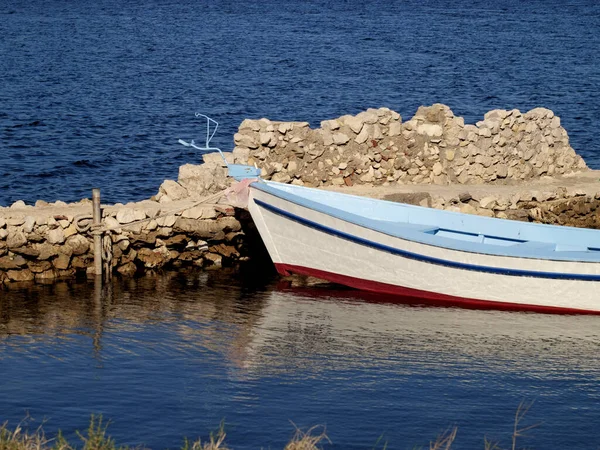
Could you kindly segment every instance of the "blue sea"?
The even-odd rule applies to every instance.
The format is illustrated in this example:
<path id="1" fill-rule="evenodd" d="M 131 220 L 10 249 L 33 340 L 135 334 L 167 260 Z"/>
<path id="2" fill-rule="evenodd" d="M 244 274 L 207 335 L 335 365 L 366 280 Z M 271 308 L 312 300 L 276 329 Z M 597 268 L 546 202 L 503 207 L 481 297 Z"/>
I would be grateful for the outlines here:
<path id="1" fill-rule="evenodd" d="M 296 429 L 324 424 L 333 449 L 424 448 L 442 431 L 457 425 L 456 449 L 484 449 L 484 437 L 510 448 L 515 413 L 521 401 L 534 403 L 521 425 L 541 425 L 518 439 L 517 448 L 587 449 L 597 444 L 600 418 L 600 318 L 466 310 L 392 304 L 388 299 L 329 288 L 289 289 L 269 273 L 258 276 L 235 272 L 160 274 L 99 287 L 85 281 L 0 291 L 0 420 L 14 426 L 28 414 L 51 434 L 60 428 L 71 438 L 86 427 L 91 413 L 104 414 L 118 443 L 177 449 L 184 437 L 205 437 L 223 421 L 232 449 L 281 448 Z M 88 196 L 93 187 L 101 188 L 104 202 L 128 202 L 153 196 L 163 179 L 176 179 L 179 165 L 201 162 L 201 155 L 177 143 L 178 138 L 202 140 L 204 129 L 193 113 L 206 113 L 221 124 L 213 144 L 230 151 L 236 129 L 244 118 L 309 121 L 315 128 L 322 120 L 385 105 L 409 119 L 420 105 L 443 103 L 473 124 L 491 109 L 547 107 L 560 116 L 572 146 L 592 168 L 600 169 L 600 144 L 595 135 L 600 124 L 600 3 L 591 0 L 473 1 L 230 1 L 0 0 L 0 206 L 19 200 L 75 201 Z"/>
<path id="2" fill-rule="evenodd" d="M 482 119 L 485 112 L 495 108 L 528 110 L 542 105 L 559 115 L 575 149 L 593 168 L 600 168 L 600 145 L 595 137 L 600 115 L 600 3 L 591 0 L 473 1 L 361 1 L 357 0 L 257 1 L 79 0 L 1 0 L 0 9 L 0 205 L 8 205 L 18 199 L 33 203 L 36 199 L 73 201 L 90 196 L 91 187 L 100 187 L 106 202 L 125 202 L 143 199 L 155 194 L 163 179 L 176 179 L 179 165 L 201 162 L 201 154 L 177 144 L 178 139 L 204 138 L 203 124 L 193 117 L 195 112 L 205 113 L 221 123 L 213 144 L 231 151 L 234 133 L 243 119 L 265 117 L 275 120 L 300 120 L 319 126 L 320 121 L 383 106 L 396 110 L 407 120 L 420 106 L 443 102 L 470 124 Z"/>

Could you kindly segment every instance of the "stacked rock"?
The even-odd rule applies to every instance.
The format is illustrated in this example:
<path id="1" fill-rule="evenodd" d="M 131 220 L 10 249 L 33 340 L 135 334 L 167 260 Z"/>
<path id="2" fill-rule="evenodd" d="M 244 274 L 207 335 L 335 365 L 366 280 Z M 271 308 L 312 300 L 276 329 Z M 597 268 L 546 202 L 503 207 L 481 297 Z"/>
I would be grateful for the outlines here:
<path id="1" fill-rule="evenodd" d="M 466 190 L 457 195 L 448 193 L 446 195 L 432 194 L 428 192 L 408 192 L 383 195 L 382 199 L 392 201 L 482 216 L 576 227 L 600 229 L 600 190 L 585 190 L 561 187 L 545 190 L 518 190 L 492 194 L 488 192 L 482 193 L 477 190 L 470 192 Z"/>
<path id="2" fill-rule="evenodd" d="M 192 199 L 196 199 L 221 191 L 231 185 L 233 180 L 228 178 L 226 165 L 219 153 L 203 154 L 203 163 L 199 165 L 187 164 L 179 167 L 178 181 L 170 180 L 165 180 L 160 187 L 158 193 L 153 199 L 161 203 L 168 203 L 188 198 Z M 228 152 L 223 152 L 228 163 L 233 163 L 233 158 L 232 154 Z"/>
<path id="3" fill-rule="evenodd" d="M 474 125 L 465 125 L 463 119 L 454 115 L 448 106 L 436 104 L 429 107 L 420 107 L 412 119 L 403 123 L 399 114 L 387 108 L 370 109 L 355 116 L 346 115 L 336 119 L 323 121 L 319 129 L 311 129 L 307 122 L 274 122 L 267 119 L 244 120 L 234 138 L 236 147 L 233 152 L 235 162 L 254 164 L 261 168 L 263 177 L 270 180 L 310 186 L 368 184 L 378 185 L 394 183 L 407 184 L 431 183 L 440 184 L 459 183 L 463 184 L 506 183 L 521 181 L 546 175 L 550 176 L 571 173 L 587 169 L 585 162 L 569 145 L 568 135 L 552 111 L 540 107 L 523 114 L 518 111 L 493 110 L 487 113 L 483 120 Z"/>
<path id="4" fill-rule="evenodd" d="M 245 259 L 248 253 L 241 222 L 250 220 L 230 205 L 222 204 L 196 206 L 161 218 L 161 204 L 153 201 L 145 201 L 139 203 L 106 207 L 103 216 L 103 226 L 114 229 L 105 233 L 110 243 L 110 267 L 124 275 L 131 275 L 139 270 L 156 269 L 165 266 L 179 267 L 185 265 L 208 267 L 227 265 L 236 260 Z M 76 214 L 92 209 L 89 201 L 82 204 L 60 206 L 62 214 L 56 214 L 56 205 L 41 207 L 27 206 L 20 202 L 0 212 L 0 284 L 15 281 L 44 281 L 72 277 L 79 273 L 93 273 L 92 235 L 77 226 Z M 144 219 L 143 223 L 128 225 Z"/>

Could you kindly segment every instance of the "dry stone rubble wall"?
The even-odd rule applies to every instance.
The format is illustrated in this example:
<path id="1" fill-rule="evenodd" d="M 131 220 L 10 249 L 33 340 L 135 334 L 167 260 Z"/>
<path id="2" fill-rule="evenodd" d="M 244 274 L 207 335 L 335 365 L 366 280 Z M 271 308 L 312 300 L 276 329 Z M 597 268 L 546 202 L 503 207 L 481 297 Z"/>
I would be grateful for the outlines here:
<path id="1" fill-rule="evenodd" d="M 313 187 L 367 185 L 372 186 L 408 185 L 464 185 L 466 191 L 454 197 L 433 196 L 419 192 L 393 196 L 387 199 L 493 217 L 600 228 L 600 194 L 559 189 L 491 197 L 469 193 L 469 186 L 485 184 L 520 184 L 546 177 L 555 177 L 589 170 L 581 157 L 570 147 L 567 133 L 551 110 L 537 108 L 523 114 L 517 110 L 492 110 L 476 125 L 467 125 L 444 104 L 420 107 L 414 117 L 404 123 L 399 114 L 387 108 L 374 109 L 321 122 L 321 128 L 311 129 L 307 122 L 278 122 L 265 119 L 243 121 L 234 137 L 235 149 L 224 156 L 229 163 L 256 164 L 265 179 Z M 218 267 L 249 258 L 252 242 L 258 241 L 247 211 L 233 207 L 236 203 L 191 206 L 197 200 L 221 191 L 233 183 L 219 154 L 208 154 L 201 165 L 180 166 L 178 180 L 166 180 L 152 199 L 139 203 L 104 207 L 103 225 L 116 228 L 104 235 L 110 240 L 110 269 L 128 276 L 139 271 L 182 266 Z M 93 269 L 92 236 L 77 227 L 76 214 L 91 213 L 91 201 L 85 200 L 77 204 L 39 202 L 33 207 L 20 201 L 7 208 L 0 208 L 0 285 L 18 281 L 46 282 L 90 273 Z M 165 211 L 180 211 L 161 218 Z M 129 225 L 143 219 L 143 224 Z"/>
<path id="2" fill-rule="evenodd" d="M 234 137 L 235 147 L 233 154 L 236 162 L 254 164 L 261 168 L 263 177 L 276 181 L 311 186 L 370 184 L 374 185 L 401 184 L 470 184 L 518 182 L 540 177 L 566 174 L 588 169 L 585 162 L 570 146 L 567 133 L 552 111 L 542 108 L 536 108 L 524 114 L 517 110 L 495 110 L 487 113 L 483 120 L 473 125 L 465 124 L 463 118 L 455 116 L 447 105 L 435 104 L 428 107 L 420 107 L 413 118 L 404 122 L 399 114 L 387 108 L 374 109 L 321 122 L 321 128 L 311 129 L 307 122 L 278 122 L 265 119 L 243 121 Z"/>
<path id="3" fill-rule="evenodd" d="M 596 193 L 583 190 L 562 188 L 538 191 L 534 190 L 517 192 L 506 195 L 483 195 L 465 190 L 457 195 L 449 196 L 433 195 L 427 192 L 396 193 L 382 196 L 386 200 L 470 214 L 506 219 L 576 227 L 600 229 L 600 185 Z"/>
<path id="4" fill-rule="evenodd" d="M 140 270 L 153 270 L 165 267 L 179 267 L 189 265 L 200 267 L 219 267 L 249 257 L 242 227 L 244 221 L 249 222 L 248 214 L 226 204 L 200 205 L 160 218 L 164 206 L 157 202 L 146 201 L 138 204 L 116 206 L 105 208 L 102 223 L 107 227 L 124 227 L 105 233 L 111 243 L 111 269 L 125 275 L 131 275 Z M 18 202 L 8 208 L 0 208 L 0 284 L 15 281 L 34 281 L 43 282 L 63 278 L 70 278 L 78 274 L 93 274 L 93 237 L 87 232 L 82 232 L 76 225 L 76 217 L 72 215 L 70 205 L 91 211 L 91 202 L 87 200 L 77 205 L 59 204 L 66 214 L 56 214 L 56 204 L 34 207 Z M 127 225 L 143 219 L 150 219 L 141 224 Z"/>

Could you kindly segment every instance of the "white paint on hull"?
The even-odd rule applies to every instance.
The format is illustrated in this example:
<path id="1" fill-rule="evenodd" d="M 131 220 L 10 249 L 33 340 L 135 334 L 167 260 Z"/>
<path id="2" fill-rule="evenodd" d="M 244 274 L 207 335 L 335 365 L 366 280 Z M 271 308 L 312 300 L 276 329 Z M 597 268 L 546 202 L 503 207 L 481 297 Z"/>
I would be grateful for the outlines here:
<path id="1" fill-rule="evenodd" d="M 450 267 L 407 258 L 341 238 L 307 226 L 261 207 L 254 202 L 255 198 L 294 215 L 354 236 L 405 251 L 464 264 L 542 272 L 578 274 L 600 274 L 600 265 L 595 263 L 541 260 L 487 255 L 457 251 L 405 240 L 374 231 L 301 206 L 256 189 L 251 189 L 249 209 L 262 236 L 267 236 L 265 244 L 274 262 L 300 266 L 355 278 L 456 297 L 512 304 L 600 311 L 600 282 L 503 275 Z"/>

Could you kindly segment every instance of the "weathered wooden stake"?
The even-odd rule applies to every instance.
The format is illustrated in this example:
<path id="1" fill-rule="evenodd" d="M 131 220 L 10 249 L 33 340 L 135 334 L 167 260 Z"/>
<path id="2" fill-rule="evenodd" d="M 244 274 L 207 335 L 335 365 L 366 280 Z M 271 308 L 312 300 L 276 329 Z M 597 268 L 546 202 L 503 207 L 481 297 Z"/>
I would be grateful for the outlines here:
<path id="1" fill-rule="evenodd" d="M 94 230 L 94 271 L 96 278 L 101 277 L 102 275 L 102 235 Z M 100 188 L 97 188 L 92 189 L 93 217 L 92 226 L 100 226 L 102 217 L 101 214 Z"/>

